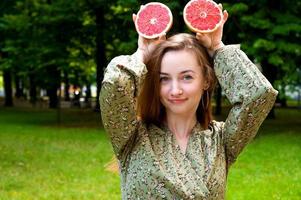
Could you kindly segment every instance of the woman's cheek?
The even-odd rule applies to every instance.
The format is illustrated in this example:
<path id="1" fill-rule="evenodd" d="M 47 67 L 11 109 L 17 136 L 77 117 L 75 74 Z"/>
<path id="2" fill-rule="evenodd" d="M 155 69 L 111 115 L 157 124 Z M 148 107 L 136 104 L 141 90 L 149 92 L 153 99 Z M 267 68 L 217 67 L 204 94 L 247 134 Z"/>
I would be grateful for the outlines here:
<path id="1" fill-rule="evenodd" d="M 163 98 L 166 96 L 168 90 L 166 85 L 162 84 L 164 85 L 161 85 L 160 92 L 160 97 Z"/>

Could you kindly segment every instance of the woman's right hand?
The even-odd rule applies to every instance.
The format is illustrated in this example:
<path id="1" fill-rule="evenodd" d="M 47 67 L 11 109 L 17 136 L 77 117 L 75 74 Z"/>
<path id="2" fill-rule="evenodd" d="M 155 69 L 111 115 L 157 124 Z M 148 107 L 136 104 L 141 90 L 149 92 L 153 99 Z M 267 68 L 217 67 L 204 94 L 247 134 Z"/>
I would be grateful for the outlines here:
<path id="1" fill-rule="evenodd" d="M 157 45 L 163 41 L 167 40 L 166 39 L 166 33 L 163 33 L 162 35 L 157 38 L 153 39 L 147 39 L 139 35 L 138 38 L 138 47 L 136 52 L 138 56 L 138 58 L 141 62 L 146 63 L 147 59 L 147 58 L 154 49 L 156 45 Z M 136 14 L 133 14 L 132 17 L 134 24 L 136 19 Z"/>
<path id="2" fill-rule="evenodd" d="M 228 13 L 225 9 L 223 12 L 223 16 L 222 23 L 215 31 L 208 33 L 198 33 L 197 32 L 196 37 L 203 46 L 207 48 L 207 52 L 208 52 L 210 56 L 213 56 L 215 51 L 224 46 L 223 41 L 222 43 L 223 29 L 224 25 L 226 22 L 228 18 Z M 220 9 L 223 10 L 223 8 L 222 4 L 219 4 Z"/>

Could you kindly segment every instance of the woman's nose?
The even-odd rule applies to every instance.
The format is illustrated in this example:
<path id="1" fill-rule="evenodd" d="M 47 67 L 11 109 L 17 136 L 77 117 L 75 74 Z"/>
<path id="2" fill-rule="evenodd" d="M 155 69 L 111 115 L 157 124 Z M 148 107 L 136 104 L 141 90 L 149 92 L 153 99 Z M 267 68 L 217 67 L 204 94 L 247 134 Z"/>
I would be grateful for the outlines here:
<path id="1" fill-rule="evenodd" d="M 177 96 L 183 94 L 183 90 L 181 88 L 179 83 L 175 81 L 172 83 L 171 90 L 171 95 L 173 96 Z"/>

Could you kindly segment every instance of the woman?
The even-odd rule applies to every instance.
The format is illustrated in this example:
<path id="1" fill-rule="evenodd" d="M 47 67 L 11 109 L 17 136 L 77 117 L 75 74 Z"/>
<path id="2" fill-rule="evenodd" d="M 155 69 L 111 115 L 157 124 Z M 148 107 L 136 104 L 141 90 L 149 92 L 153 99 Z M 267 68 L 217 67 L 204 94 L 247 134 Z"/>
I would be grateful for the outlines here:
<path id="1" fill-rule="evenodd" d="M 112 60 L 106 70 L 101 95 L 101 107 L 104 126 L 111 138 L 113 148 L 120 165 L 122 194 L 122 199 L 224 199 L 228 169 L 248 142 L 255 136 L 259 127 L 274 104 L 277 93 L 270 84 L 243 52 L 233 46 L 224 46 L 221 40 L 223 25 L 213 33 L 192 35 L 186 34 L 178 34 L 167 39 L 163 36 L 156 40 L 149 40 L 139 37 L 137 52 L 130 56 L 120 56 Z M 215 81 L 215 75 L 226 95 L 233 106 L 225 122 L 212 121 L 210 101 Z M 229 16 L 224 10 L 224 24 Z M 209 57 L 213 58 L 214 68 L 212 65 Z"/>

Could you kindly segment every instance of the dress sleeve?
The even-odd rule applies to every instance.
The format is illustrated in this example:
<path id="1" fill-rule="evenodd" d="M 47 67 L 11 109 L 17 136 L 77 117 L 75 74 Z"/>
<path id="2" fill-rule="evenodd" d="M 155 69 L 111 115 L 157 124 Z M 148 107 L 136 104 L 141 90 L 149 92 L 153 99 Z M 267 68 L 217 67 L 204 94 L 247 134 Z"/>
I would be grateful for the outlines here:
<path id="1" fill-rule="evenodd" d="M 278 93 L 252 62 L 248 58 L 245 53 L 235 46 L 233 44 L 222 48 L 217 52 L 214 58 L 214 66 L 215 72 L 223 91 L 232 105 L 232 108 L 222 128 L 224 144 L 225 146 L 227 161 L 229 167 L 236 159 L 239 154 L 243 149 L 255 136 L 260 126 L 273 106 Z"/>
<path id="2" fill-rule="evenodd" d="M 136 54 L 129 56 L 120 56 L 113 59 L 109 64 L 105 70 L 104 78 L 102 85 L 100 96 L 100 105 L 103 124 L 106 131 L 110 136 L 114 152 L 119 159 L 127 145 L 134 137 L 137 130 L 138 123 L 136 109 L 136 98 L 143 80 L 147 72 L 147 70 L 144 64 L 138 61 Z"/>

